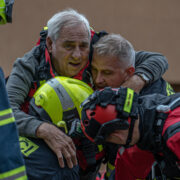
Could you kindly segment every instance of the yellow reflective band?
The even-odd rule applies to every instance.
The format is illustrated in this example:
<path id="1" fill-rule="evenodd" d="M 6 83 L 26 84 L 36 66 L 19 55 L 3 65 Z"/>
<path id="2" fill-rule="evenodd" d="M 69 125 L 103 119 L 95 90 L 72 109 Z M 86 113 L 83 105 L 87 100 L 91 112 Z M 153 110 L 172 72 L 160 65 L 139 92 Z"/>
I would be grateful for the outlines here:
<path id="1" fill-rule="evenodd" d="M 40 86 L 43 85 L 46 81 L 47 80 L 44 80 L 40 81 Z"/>
<path id="2" fill-rule="evenodd" d="M 99 152 L 103 151 L 103 146 L 102 145 L 98 145 L 98 148 Z"/>
<path id="3" fill-rule="evenodd" d="M 166 83 L 166 90 L 167 96 L 169 96 L 173 94 L 175 94 L 175 93 L 171 85 L 167 82 Z"/>
<path id="4" fill-rule="evenodd" d="M 68 132 L 68 131 L 67 127 L 66 122 L 62 120 L 63 121 L 59 121 L 57 124 L 58 127 L 64 128 L 66 135 Z"/>
<path id="5" fill-rule="evenodd" d="M 7 114 L 12 113 L 12 109 L 11 108 L 1 111 L 0 112 L 0 116 L 6 115 Z"/>
<path id="6" fill-rule="evenodd" d="M 112 172 L 115 168 L 115 166 L 113 166 L 109 161 L 107 165 L 108 167 Z"/>
<path id="7" fill-rule="evenodd" d="M 110 176 L 112 172 L 115 168 L 115 166 L 114 166 L 109 162 L 108 161 L 107 166 L 106 172 L 105 176 L 108 177 Z"/>
<path id="8" fill-rule="evenodd" d="M 105 176 L 106 174 L 106 178 L 107 176 L 109 178 L 111 174 L 110 172 L 106 172 Z"/>
<path id="9" fill-rule="evenodd" d="M 7 172 L 3 173 L 0 174 L 0 179 L 7 178 L 11 176 L 13 176 L 19 173 L 24 172 L 25 172 L 25 166 L 22 166 L 20 167 Z M 27 177 L 26 178 L 27 180 Z M 25 179 L 24 178 L 24 180 L 25 180 Z"/>
<path id="10" fill-rule="evenodd" d="M 10 123 L 13 123 L 15 121 L 14 117 L 12 113 L 12 109 L 10 107 L 9 109 L 5 109 L 7 110 L 0 111 L 0 126 L 6 125 Z"/>
<path id="11" fill-rule="evenodd" d="M 135 91 L 129 88 L 127 88 L 127 93 L 125 102 L 123 110 L 128 113 L 132 112 L 131 111 L 133 100 L 134 92 Z"/>
<path id="12" fill-rule="evenodd" d="M 15 179 L 18 180 L 28 180 L 27 176 L 25 175 L 23 176 Z"/>
<path id="13" fill-rule="evenodd" d="M 10 117 L 12 118 L 9 118 L 5 120 L 1 120 L 0 122 L 0 126 L 6 125 L 11 123 L 15 122 L 15 121 L 14 117 Z"/>
<path id="14" fill-rule="evenodd" d="M 27 138 L 25 137 L 19 137 L 20 147 L 22 153 L 27 157 L 32 153 L 36 151 L 36 150 L 40 147 L 34 143 Z"/>
<path id="15" fill-rule="evenodd" d="M 47 30 L 49 28 L 46 26 L 42 29 Z"/>

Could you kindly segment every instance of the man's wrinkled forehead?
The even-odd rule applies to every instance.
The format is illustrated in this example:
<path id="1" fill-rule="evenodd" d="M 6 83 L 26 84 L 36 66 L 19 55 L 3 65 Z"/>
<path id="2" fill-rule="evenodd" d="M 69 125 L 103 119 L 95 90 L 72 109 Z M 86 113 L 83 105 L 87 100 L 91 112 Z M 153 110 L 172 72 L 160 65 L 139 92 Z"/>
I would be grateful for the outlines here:
<path id="1" fill-rule="evenodd" d="M 85 38 L 89 41 L 90 41 L 90 38 L 88 30 L 86 26 L 84 26 L 86 25 L 82 23 L 79 23 L 75 24 L 70 24 L 64 25 L 61 29 L 59 33 L 59 37 L 62 37 L 60 38 L 65 37 L 63 38 L 67 37 L 72 38 L 74 37 Z"/>
<path id="2" fill-rule="evenodd" d="M 111 68 L 109 69 L 114 68 L 112 69 L 116 68 L 114 69 L 119 68 L 123 68 L 121 67 L 122 65 L 120 60 L 119 62 L 119 60 L 116 56 L 104 55 L 98 55 L 95 50 L 93 53 L 92 64 L 91 62 L 92 67 L 100 66 L 101 68 L 103 67 L 108 69 Z"/>

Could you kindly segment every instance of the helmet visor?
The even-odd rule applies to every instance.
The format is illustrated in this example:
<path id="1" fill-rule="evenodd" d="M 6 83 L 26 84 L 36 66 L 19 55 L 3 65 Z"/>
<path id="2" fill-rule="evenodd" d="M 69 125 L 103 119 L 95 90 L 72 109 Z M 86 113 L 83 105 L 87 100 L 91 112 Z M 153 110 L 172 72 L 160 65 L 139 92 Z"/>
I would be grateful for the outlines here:
<path id="1" fill-rule="evenodd" d="M 89 124 L 85 121 L 81 121 L 81 123 L 82 129 L 87 138 L 91 141 L 97 143 L 95 144 L 100 144 L 104 143 L 106 139 L 110 134 L 116 130 L 125 130 L 129 128 L 129 123 L 127 119 L 117 119 L 119 118 L 110 121 L 103 124 L 98 124 L 96 120 L 92 118 L 89 123 Z"/>

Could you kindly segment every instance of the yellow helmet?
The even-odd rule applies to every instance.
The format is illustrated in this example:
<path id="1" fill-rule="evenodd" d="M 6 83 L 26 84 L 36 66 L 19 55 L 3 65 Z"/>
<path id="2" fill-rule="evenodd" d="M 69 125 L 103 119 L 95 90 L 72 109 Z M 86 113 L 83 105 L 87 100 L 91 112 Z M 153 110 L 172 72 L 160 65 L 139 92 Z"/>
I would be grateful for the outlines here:
<path id="1" fill-rule="evenodd" d="M 62 126 L 62 122 L 71 121 L 75 118 L 81 118 L 81 111 L 82 109 L 80 105 L 89 95 L 93 93 L 93 90 L 85 83 L 79 80 L 66 77 L 58 76 L 48 81 L 39 88 L 34 95 L 33 98 L 30 103 L 32 109 L 33 109 L 38 113 L 40 117 L 42 117 L 44 112 L 44 117 L 48 115 L 49 118 L 54 124 L 58 126 Z"/>

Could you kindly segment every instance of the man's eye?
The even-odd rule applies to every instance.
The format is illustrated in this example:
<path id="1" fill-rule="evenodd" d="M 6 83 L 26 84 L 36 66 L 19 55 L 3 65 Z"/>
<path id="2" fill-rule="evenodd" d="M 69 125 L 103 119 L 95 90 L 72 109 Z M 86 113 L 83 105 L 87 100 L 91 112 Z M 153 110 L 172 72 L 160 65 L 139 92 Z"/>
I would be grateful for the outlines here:
<path id="1" fill-rule="evenodd" d="M 106 75 L 110 75 L 112 73 L 109 71 L 104 71 L 105 76 Z"/>
<path id="2" fill-rule="evenodd" d="M 92 73 L 94 73 L 98 71 L 96 69 L 92 67 L 91 70 Z"/>
<path id="3" fill-rule="evenodd" d="M 67 44 L 63 46 L 65 47 L 64 48 L 68 49 L 66 50 L 70 50 L 74 47 L 73 46 L 72 44 Z"/>
<path id="4" fill-rule="evenodd" d="M 88 44 L 84 43 L 85 44 L 81 44 L 80 47 L 82 49 L 88 48 Z"/>

